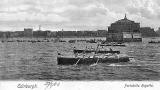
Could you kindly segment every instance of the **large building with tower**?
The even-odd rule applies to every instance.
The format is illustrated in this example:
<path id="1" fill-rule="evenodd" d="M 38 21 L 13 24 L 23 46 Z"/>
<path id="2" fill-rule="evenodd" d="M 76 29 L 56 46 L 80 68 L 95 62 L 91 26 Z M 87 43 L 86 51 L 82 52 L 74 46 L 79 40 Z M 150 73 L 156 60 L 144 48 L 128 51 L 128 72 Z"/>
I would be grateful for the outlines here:
<path id="1" fill-rule="evenodd" d="M 124 19 L 119 20 L 111 24 L 108 28 L 108 32 L 106 36 L 106 41 L 113 42 L 136 42 L 140 41 L 141 43 L 142 39 L 140 31 L 140 23 L 137 23 L 131 20 L 127 19 L 126 14 L 124 18 Z"/>

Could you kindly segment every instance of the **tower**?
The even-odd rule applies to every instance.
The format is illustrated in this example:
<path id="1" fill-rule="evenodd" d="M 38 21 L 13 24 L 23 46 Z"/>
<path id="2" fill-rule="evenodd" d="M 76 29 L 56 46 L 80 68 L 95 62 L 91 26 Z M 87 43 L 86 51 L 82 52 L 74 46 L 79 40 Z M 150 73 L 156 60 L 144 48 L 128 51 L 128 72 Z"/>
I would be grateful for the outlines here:
<path id="1" fill-rule="evenodd" d="M 125 15 L 124 19 L 127 19 L 126 12 Z"/>

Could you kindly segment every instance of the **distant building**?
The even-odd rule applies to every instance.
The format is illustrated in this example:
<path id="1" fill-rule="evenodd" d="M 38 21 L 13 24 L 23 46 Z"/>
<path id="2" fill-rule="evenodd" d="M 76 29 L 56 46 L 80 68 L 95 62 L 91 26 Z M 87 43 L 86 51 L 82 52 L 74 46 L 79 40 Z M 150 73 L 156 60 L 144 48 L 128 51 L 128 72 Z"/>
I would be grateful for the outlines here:
<path id="1" fill-rule="evenodd" d="M 156 32 L 158 35 L 159 37 L 160 35 L 160 26 Z"/>
<path id="2" fill-rule="evenodd" d="M 154 30 L 153 28 L 149 27 L 141 27 L 140 30 L 141 34 L 142 32 L 142 37 L 157 37 L 158 35 Z"/>
<path id="3" fill-rule="evenodd" d="M 101 37 L 105 37 L 107 33 L 107 30 L 97 30 L 97 36 Z"/>
<path id="4" fill-rule="evenodd" d="M 110 41 L 116 42 L 120 42 L 118 41 L 123 42 L 131 42 L 142 41 L 140 30 L 140 23 L 137 23 L 128 19 L 127 20 L 126 14 L 124 18 L 124 19 L 119 20 L 114 23 L 110 24 L 112 25 L 108 27 L 108 32 L 106 38 L 107 41 L 112 42 Z"/>
<path id="5" fill-rule="evenodd" d="M 52 32 L 50 31 L 45 31 L 37 30 L 39 31 L 34 31 L 33 33 L 33 37 L 39 38 L 37 37 L 42 38 L 47 38 L 51 37 Z"/>
<path id="6" fill-rule="evenodd" d="M 24 37 L 32 37 L 33 35 L 33 29 L 31 28 L 24 28 Z"/>

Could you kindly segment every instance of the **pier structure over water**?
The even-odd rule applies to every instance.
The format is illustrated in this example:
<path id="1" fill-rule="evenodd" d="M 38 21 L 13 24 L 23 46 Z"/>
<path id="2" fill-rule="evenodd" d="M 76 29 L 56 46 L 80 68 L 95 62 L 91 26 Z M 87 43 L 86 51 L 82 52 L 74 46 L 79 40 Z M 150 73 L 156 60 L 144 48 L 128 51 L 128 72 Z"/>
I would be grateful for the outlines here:
<path id="1" fill-rule="evenodd" d="M 142 40 L 141 34 L 140 31 L 140 23 L 137 23 L 131 20 L 127 19 L 126 13 L 124 19 L 119 20 L 111 24 L 108 28 L 108 32 L 106 36 L 106 41 L 111 42 L 141 42 Z"/>

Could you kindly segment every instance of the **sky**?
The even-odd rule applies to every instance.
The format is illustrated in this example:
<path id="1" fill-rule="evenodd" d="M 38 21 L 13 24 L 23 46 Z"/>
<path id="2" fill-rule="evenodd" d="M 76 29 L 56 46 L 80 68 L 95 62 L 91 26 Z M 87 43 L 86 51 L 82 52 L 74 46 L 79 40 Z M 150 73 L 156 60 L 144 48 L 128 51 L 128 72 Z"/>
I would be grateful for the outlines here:
<path id="1" fill-rule="evenodd" d="M 62 28 L 65 30 L 89 30 L 106 29 L 112 23 L 120 19 L 124 18 L 125 13 L 127 14 L 127 18 L 131 20 L 133 20 L 140 23 L 141 27 L 150 27 L 155 29 L 156 31 L 160 25 L 160 0 L 1 0 L 0 5 L 0 30 L 7 31 L 11 30 L 9 31 L 23 30 L 23 28 L 29 28 L 38 29 L 38 26 L 41 25 L 41 29 L 46 30 L 61 30 Z"/>

